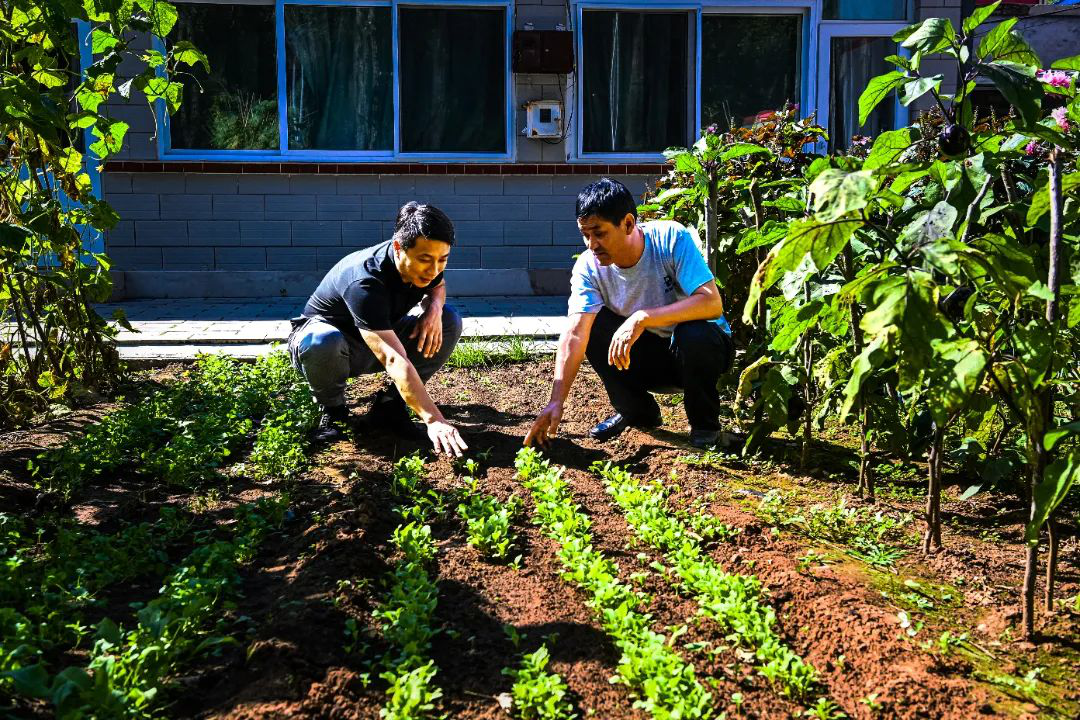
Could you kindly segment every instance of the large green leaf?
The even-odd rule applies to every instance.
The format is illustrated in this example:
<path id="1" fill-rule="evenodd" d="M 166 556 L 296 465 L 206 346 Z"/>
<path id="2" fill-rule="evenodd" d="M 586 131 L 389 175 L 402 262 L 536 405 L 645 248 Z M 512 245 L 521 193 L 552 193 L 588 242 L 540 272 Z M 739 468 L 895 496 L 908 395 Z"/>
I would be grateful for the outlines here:
<path id="1" fill-rule="evenodd" d="M 1037 224 L 1040 218 L 1049 211 L 1050 202 L 1049 183 L 1047 182 L 1038 189 L 1032 196 L 1026 219 L 1027 225 L 1032 228 Z M 1080 172 L 1064 174 L 1061 179 L 1062 191 L 1063 196 L 1072 194 L 1080 188 Z"/>
<path id="2" fill-rule="evenodd" d="M 901 46 L 915 53 L 919 53 L 925 56 L 934 54 L 950 47 L 956 39 L 955 29 L 948 18 L 938 17 L 931 17 L 919 24 L 915 31 L 902 41 Z"/>
<path id="3" fill-rule="evenodd" d="M 1025 292 L 1035 282 L 1040 279 L 1035 267 L 1031 254 L 1013 238 L 991 233 L 987 233 L 972 240 L 966 250 L 960 253 L 959 259 L 968 275 L 973 279 L 1000 283 L 1008 294 L 1013 295 Z"/>
<path id="4" fill-rule="evenodd" d="M 868 170 L 851 172 L 835 168 L 826 170 L 819 175 L 810 186 L 809 192 L 813 199 L 813 206 L 818 220 L 825 221 L 834 220 L 865 208 L 870 204 L 875 186 L 874 174 Z"/>
<path id="5" fill-rule="evenodd" d="M 1080 435 L 1080 421 L 1074 421 L 1069 423 L 1059 426 L 1047 432 L 1044 436 L 1044 446 L 1046 450 L 1052 451 L 1060 440 L 1071 435 Z"/>
<path id="6" fill-rule="evenodd" d="M 966 35 L 970 35 L 973 31 L 989 18 L 1001 3 L 998 0 L 994 2 L 975 9 L 969 17 L 965 18 L 962 24 L 963 31 Z"/>
<path id="7" fill-rule="evenodd" d="M 866 346 L 853 363 L 851 374 L 844 389 L 844 399 L 841 407 L 840 416 L 845 421 L 851 413 L 867 381 L 875 370 L 886 365 L 892 358 L 891 336 L 886 334 L 876 338 Z"/>
<path id="8" fill-rule="evenodd" d="M 865 89 L 861 94 L 858 102 L 859 108 L 859 123 L 860 127 L 864 125 L 874 109 L 895 90 L 903 85 L 908 79 L 906 75 L 900 72 L 893 71 L 874 78 L 870 80 Z"/>
<path id="9" fill-rule="evenodd" d="M 951 415 L 964 407 L 979 388 L 981 378 L 987 362 L 987 355 L 976 340 L 969 338 L 965 339 L 937 341 L 933 343 L 934 358 L 927 376 L 930 391 L 929 396 L 929 405 L 936 422 L 943 426 Z"/>
<path id="10" fill-rule="evenodd" d="M 125 135 L 129 128 L 127 123 L 120 121 L 113 121 L 104 127 L 94 126 L 91 133 L 99 140 L 90 146 L 90 150 L 102 158 L 120 151 Z"/>
<path id="11" fill-rule="evenodd" d="M 981 61 L 985 61 L 989 58 L 1023 64 L 1035 68 L 1042 67 L 1038 56 L 1024 38 L 1014 27 L 1018 23 L 1018 18 L 1014 17 L 1006 20 L 993 27 L 981 41 L 977 50 L 977 56 Z"/>
<path id="12" fill-rule="evenodd" d="M 726 162 L 738 158 L 753 154 L 765 154 L 771 157 L 773 155 L 772 151 L 765 147 L 750 143 L 736 143 L 724 151 L 720 158 L 721 161 Z"/>
<path id="13" fill-rule="evenodd" d="M 18 252 L 22 250 L 26 244 L 33 236 L 31 232 L 25 228 L 8 223 L 0 223 L 0 249 L 6 249 Z"/>
<path id="14" fill-rule="evenodd" d="M 1033 516 L 1027 525 L 1025 532 L 1025 541 L 1032 546 L 1037 545 L 1039 531 L 1056 508 L 1061 504 L 1080 475 L 1080 450 L 1075 450 L 1065 456 L 1057 459 L 1048 466 L 1041 481 L 1034 488 L 1034 509 Z"/>
<path id="15" fill-rule="evenodd" d="M 921 213 L 910 223 L 904 228 L 899 237 L 900 245 L 908 250 L 922 248 L 942 239 L 950 239 L 953 235 L 952 229 L 957 220 L 958 212 L 954 207 L 945 201 L 941 201 L 928 211 Z"/>
<path id="16" fill-rule="evenodd" d="M 947 338 L 948 324 L 935 305 L 931 277 L 924 273 L 910 273 L 906 275 L 889 277 L 872 287 L 868 303 L 869 311 L 864 315 L 860 324 L 867 337 L 877 338 L 889 333 L 894 337 L 893 348 L 897 358 L 898 389 L 903 392 L 916 388 L 924 371 L 930 367 L 933 359 L 932 341 Z"/>
<path id="17" fill-rule="evenodd" d="M 944 77 L 941 73 L 930 77 L 920 77 L 906 82 L 901 88 L 899 94 L 899 98 L 902 105 L 906 107 L 916 100 L 932 90 L 935 91 L 939 90 Z"/>
<path id="18" fill-rule="evenodd" d="M 778 352 L 786 352 L 795 346 L 806 331 L 816 325 L 823 311 L 826 307 L 825 302 L 819 299 L 801 306 L 789 304 L 780 315 L 773 322 L 774 337 L 769 348 Z"/>
<path id="19" fill-rule="evenodd" d="M 138 4 L 147 14 L 150 20 L 153 34 L 163 38 L 167 36 L 175 25 L 178 18 L 178 13 L 175 7 L 169 3 L 158 0 L 137 0 Z"/>
<path id="20" fill-rule="evenodd" d="M 1042 99 L 1044 92 L 1040 83 L 1034 78 L 1034 67 L 1003 60 L 996 60 L 987 64 L 980 64 L 979 69 L 983 75 L 992 80 L 997 88 L 1006 99 L 1019 113 L 1025 124 L 1029 126 L 1035 125 L 1040 117 Z"/>
<path id="21" fill-rule="evenodd" d="M 883 132 L 876 138 L 871 150 L 863 165 L 863 170 L 872 170 L 897 163 L 902 155 L 913 143 L 913 137 L 911 127 Z"/>
<path id="22" fill-rule="evenodd" d="M 786 237 L 770 251 L 755 273 L 751 283 L 744 312 L 744 320 L 752 324 L 757 301 L 763 291 L 771 286 L 785 273 L 794 270 L 801 265 L 805 257 L 809 254 L 816 267 L 822 269 L 829 265 L 846 244 L 856 229 L 864 223 L 860 217 L 852 217 L 823 222 L 815 218 L 792 222 Z"/>
<path id="23" fill-rule="evenodd" d="M 1065 70 L 1080 71 L 1080 55 L 1077 55 L 1057 60 L 1052 64 L 1052 68 Z"/>
<path id="24" fill-rule="evenodd" d="M 759 231 L 757 228 L 749 228 L 742 233 L 740 242 L 735 254 L 742 254 L 760 246 L 772 246 L 784 239 L 789 229 L 788 223 L 780 222 L 773 220 L 767 220 Z"/>

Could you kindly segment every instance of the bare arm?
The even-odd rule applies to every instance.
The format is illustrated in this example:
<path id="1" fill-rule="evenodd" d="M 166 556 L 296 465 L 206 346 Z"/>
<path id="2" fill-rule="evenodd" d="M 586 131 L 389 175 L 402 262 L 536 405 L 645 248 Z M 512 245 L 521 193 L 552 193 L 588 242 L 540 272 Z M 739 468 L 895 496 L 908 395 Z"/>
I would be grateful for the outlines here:
<path id="1" fill-rule="evenodd" d="M 723 302 L 715 282 L 709 281 L 700 286 L 688 297 L 665 306 L 639 311 L 642 316 L 642 328 L 668 326 L 695 320 L 709 320 L 718 318 L 724 313 Z"/>
<path id="2" fill-rule="evenodd" d="M 592 313 L 581 313 L 570 316 L 570 324 L 561 336 L 556 356 L 554 377 L 549 402 L 542 411 L 530 429 L 524 441 L 525 446 L 531 445 L 534 441 L 544 447 L 556 433 L 562 416 L 563 406 L 582 363 L 591 331 L 596 315 Z"/>
<path id="3" fill-rule="evenodd" d="M 385 369 L 401 396 L 409 407 L 417 413 L 426 426 L 436 452 L 445 452 L 460 455 L 467 447 L 456 429 L 449 425 L 430 397 L 420 377 L 410 361 L 399 339 L 392 330 L 372 331 L 361 329 L 361 334 L 365 342 Z"/>

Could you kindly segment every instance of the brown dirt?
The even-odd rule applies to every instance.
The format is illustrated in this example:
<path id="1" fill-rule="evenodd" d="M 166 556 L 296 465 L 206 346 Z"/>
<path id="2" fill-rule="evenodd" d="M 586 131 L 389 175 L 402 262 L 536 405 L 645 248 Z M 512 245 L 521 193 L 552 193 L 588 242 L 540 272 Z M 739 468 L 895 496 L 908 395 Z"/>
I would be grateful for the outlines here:
<path id="1" fill-rule="evenodd" d="M 677 470 L 676 505 L 706 499 L 709 512 L 742 531 L 734 543 L 716 545 L 711 554 L 728 571 L 757 574 L 770 592 L 782 636 L 822 673 L 825 694 L 855 718 L 938 718 L 1007 717 L 1039 710 L 974 679 L 973 663 L 920 647 L 946 629 L 965 631 L 998 659 L 999 673 L 1057 662 L 1059 675 L 1076 677 L 1080 626 L 1075 613 L 1042 614 L 1043 649 L 1033 650 L 1016 643 L 1015 607 L 1022 552 L 1011 498 L 947 503 L 946 551 L 924 560 L 914 549 L 897 565 L 894 581 L 913 576 L 927 584 L 961 587 L 963 601 L 924 617 L 926 625 L 913 640 L 901 629 L 894 600 L 881 594 L 888 577 L 821 544 L 785 531 L 777 536 L 751 511 L 756 500 L 740 491 L 778 486 L 797 490 L 796 502 L 816 503 L 853 490 L 849 470 L 827 481 L 785 473 L 782 459 L 794 449 L 780 440 L 770 446 L 771 461 L 731 461 L 722 468 L 690 467 L 678 460 L 690 451 L 682 442 L 686 422 L 680 407 L 664 404 L 665 429 L 646 433 L 634 430 L 603 446 L 588 439 L 586 430 L 610 411 L 596 376 L 583 368 L 549 457 L 566 468 L 577 500 L 593 520 L 595 545 L 618 560 L 624 581 L 642 568 L 626 522 L 587 467 L 595 460 L 614 460 L 641 476 L 664 479 Z M 168 714 L 177 717 L 250 718 L 378 718 L 383 695 L 375 662 L 385 650 L 372 617 L 395 556 L 389 537 L 397 522 L 387 481 L 394 459 L 417 448 L 372 434 L 323 450 L 305 480 L 290 490 L 296 517 L 266 544 L 245 577 L 245 594 L 234 614 L 250 618 L 250 633 L 239 646 L 192 670 Z M 511 686 L 501 671 L 547 638 L 554 670 L 567 680 L 580 718 L 643 718 L 627 688 L 610 682 L 620 655 L 593 619 L 582 594 L 562 579 L 554 544 L 529 523 L 520 525 L 521 570 L 485 561 L 466 541 L 453 507 L 432 528 L 438 543 L 439 624 L 433 652 L 444 697 L 441 710 L 453 718 L 505 718 L 495 698 Z M 513 459 L 526 429 L 549 392 L 550 360 L 484 370 L 440 373 L 429 386 L 436 401 L 477 453 L 485 453 L 482 490 L 500 496 L 527 495 L 514 476 Z M 735 649 L 712 656 L 684 651 L 713 693 L 717 708 L 745 718 L 793 717 L 805 707 L 779 696 Z M 655 598 L 649 609 L 658 631 L 686 624 L 689 630 L 677 642 L 726 644 L 714 624 L 696 620 L 696 603 L 675 593 L 670 580 L 651 572 L 641 587 Z M 1062 546 L 1060 598 L 1080 594 L 1076 568 L 1080 550 L 1073 535 Z M 446 495 L 463 487 L 448 460 L 429 460 L 428 481 Z M 350 400 L 359 414 L 384 380 L 372 376 L 350 386 Z M 821 465 L 842 466 L 850 451 L 822 445 Z M 346 620 L 353 619 L 360 633 L 356 649 L 346 653 Z M 812 547 L 835 558 L 830 564 L 798 562 Z M 882 503 L 887 512 L 917 511 L 917 503 L 890 499 Z M 1067 686 L 1057 695 L 1080 707 L 1080 692 Z M 509 624 L 525 637 L 516 648 L 503 627 Z M 734 692 L 744 697 L 740 713 L 730 699 Z M 862 700 L 870 695 L 881 708 L 875 713 Z M 994 528 L 1001 537 L 979 538 L 985 528 Z M 234 495 L 259 491 L 237 486 Z"/>

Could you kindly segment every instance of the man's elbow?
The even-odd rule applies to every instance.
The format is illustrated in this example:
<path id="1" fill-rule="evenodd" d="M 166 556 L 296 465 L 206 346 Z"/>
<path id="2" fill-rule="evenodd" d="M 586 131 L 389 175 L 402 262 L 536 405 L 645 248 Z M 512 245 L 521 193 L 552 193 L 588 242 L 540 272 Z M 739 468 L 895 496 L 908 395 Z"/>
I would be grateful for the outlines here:
<path id="1" fill-rule="evenodd" d="M 720 318 L 723 314 L 724 308 L 722 299 L 718 293 L 709 293 L 704 295 L 704 300 L 702 307 L 704 317 L 701 319 L 706 319 L 710 320 Z"/>
<path id="2" fill-rule="evenodd" d="M 407 377 L 410 364 L 407 358 L 395 352 L 396 353 L 388 353 L 383 364 L 388 375 L 393 379 L 403 379 Z"/>

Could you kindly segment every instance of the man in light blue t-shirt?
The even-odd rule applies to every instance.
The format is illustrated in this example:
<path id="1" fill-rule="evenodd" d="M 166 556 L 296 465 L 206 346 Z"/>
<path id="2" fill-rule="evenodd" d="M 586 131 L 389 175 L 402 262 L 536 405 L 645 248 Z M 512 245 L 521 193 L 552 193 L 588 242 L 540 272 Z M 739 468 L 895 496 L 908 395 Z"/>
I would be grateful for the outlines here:
<path id="1" fill-rule="evenodd" d="M 590 436 L 602 441 L 616 437 L 629 426 L 654 427 L 661 423 L 660 409 L 650 392 L 684 391 L 686 413 L 691 426 L 690 442 L 697 447 L 709 447 L 718 443 L 720 403 L 716 380 L 731 367 L 734 349 L 720 296 L 713 277 L 690 232 L 678 223 L 661 220 L 638 224 L 634 197 L 622 183 L 606 178 L 585 187 L 577 196 L 577 221 L 587 247 L 573 268 L 569 306 L 570 324 L 560 339 L 550 400 L 531 427 L 524 443 L 546 445 L 557 431 L 565 400 L 582 362 L 586 357 L 603 382 L 616 413 L 591 429 Z"/>

